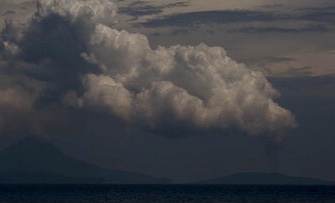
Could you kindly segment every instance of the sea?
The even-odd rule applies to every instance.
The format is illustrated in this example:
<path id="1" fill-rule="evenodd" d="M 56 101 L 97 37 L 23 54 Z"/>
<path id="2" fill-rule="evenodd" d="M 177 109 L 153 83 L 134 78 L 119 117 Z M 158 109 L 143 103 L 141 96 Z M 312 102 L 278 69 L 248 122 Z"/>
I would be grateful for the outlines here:
<path id="1" fill-rule="evenodd" d="M 0 185 L 0 203 L 9 203 L 13 202 L 18 203 L 60 203 L 64 202 L 69 203 L 89 203 L 93 202 L 104 203 L 335 203 L 335 186 L 317 186 L 259 185 Z"/>

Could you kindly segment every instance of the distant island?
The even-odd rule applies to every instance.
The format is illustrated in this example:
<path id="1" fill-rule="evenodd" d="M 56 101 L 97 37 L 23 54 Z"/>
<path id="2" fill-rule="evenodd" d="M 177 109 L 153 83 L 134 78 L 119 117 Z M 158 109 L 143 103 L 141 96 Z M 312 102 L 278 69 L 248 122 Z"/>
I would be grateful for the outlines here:
<path id="1" fill-rule="evenodd" d="M 0 184 L 173 184 L 169 179 L 153 177 L 148 175 L 144 175 L 139 173 L 122 171 L 104 168 L 100 167 L 77 160 L 71 158 L 62 153 L 58 148 L 47 142 L 34 137 L 27 137 L 0 152 Z M 269 173 L 245 172 L 247 173 L 238 173 L 231 175 L 213 179 L 191 183 L 192 184 L 215 184 L 238 185 L 334 185 L 334 182 L 327 181 L 303 177 L 294 177 L 281 174 Z"/>
<path id="2" fill-rule="evenodd" d="M 238 173 L 227 176 L 212 179 L 203 181 L 196 182 L 193 184 L 214 184 L 237 185 L 335 185 L 335 183 L 333 182 L 322 180 L 312 178 L 302 177 L 296 177 L 275 173 L 269 173 L 249 172 L 245 172 L 243 173 Z"/>

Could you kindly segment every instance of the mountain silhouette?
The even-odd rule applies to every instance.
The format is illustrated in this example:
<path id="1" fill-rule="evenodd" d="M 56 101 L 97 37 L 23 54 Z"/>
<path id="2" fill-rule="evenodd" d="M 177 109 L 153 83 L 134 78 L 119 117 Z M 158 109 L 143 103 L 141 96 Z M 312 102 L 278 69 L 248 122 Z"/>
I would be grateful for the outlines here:
<path id="1" fill-rule="evenodd" d="M 59 149 L 49 143 L 33 137 L 27 137 L 0 152 L 0 183 L 5 184 L 24 184 L 28 183 L 49 184 L 73 183 L 78 184 L 163 184 L 170 182 L 166 179 L 157 178 L 137 173 L 114 170 L 100 167 L 77 160 L 71 158 L 62 153 Z"/>
<path id="2" fill-rule="evenodd" d="M 231 175 L 213 179 L 197 182 L 194 184 L 216 184 L 239 185 L 334 185 L 334 183 L 332 182 L 304 177 L 294 177 L 286 175 L 275 173 L 266 173 L 250 172 L 246 172 L 244 173 L 238 173 Z"/>

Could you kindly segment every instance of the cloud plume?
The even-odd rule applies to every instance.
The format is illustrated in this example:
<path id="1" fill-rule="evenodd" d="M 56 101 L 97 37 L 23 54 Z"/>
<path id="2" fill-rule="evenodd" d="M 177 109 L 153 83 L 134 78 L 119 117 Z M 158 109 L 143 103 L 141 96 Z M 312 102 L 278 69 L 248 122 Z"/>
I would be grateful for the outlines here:
<path id="1" fill-rule="evenodd" d="M 223 131 L 235 129 L 252 136 L 264 135 L 279 139 L 283 131 L 295 127 L 294 116 L 287 110 L 279 106 L 274 100 L 279 95 L 262 73 L 254 71 L 228 57 L 226 51 L 220 47 L 210 47 L 204 44 L 196 46 L 179 46 L 151 48 L 147 37 L 141 34 L 113 29 L 113 25 L 116 21 L 117 6 L 112 2 L 107 0 L 40 0 L 37 5 L 37 10 L 27 26 L 16 26 L 8 20 L 1 36 L 0 57 L 1 80 L 0 85 L 0 123 L 4 124 L 7 118 L 3 110 L 9 106 L 15 111 L 22 109 L 33 112 L 42 109 L 46 112 L 48 108 L 73 109 L 85 112 L 98 112 L 107 113 L 114 118 L 144 131 L 150 131 L 158 134 L 171 135 L 176 133 L 185 134 L 192 132 Z"/>

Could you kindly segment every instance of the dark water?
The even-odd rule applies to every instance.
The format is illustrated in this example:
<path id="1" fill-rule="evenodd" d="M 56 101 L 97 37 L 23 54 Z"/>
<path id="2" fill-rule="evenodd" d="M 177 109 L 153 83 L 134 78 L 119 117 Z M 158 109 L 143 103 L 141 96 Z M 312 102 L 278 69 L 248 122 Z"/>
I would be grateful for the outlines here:
<path id="1" fill-rule="evenodd" d="M 135 203 L 139 202 L 176 203 L 187 203 L 185 202 L 206 203 L 235 203 L 239 202 L 248 203 L 275 203 L 279 202 L 292 203 L 335 203 L 335 186 L 238 186 L 200 185 L 0 185 L 0 202 L 32 202 L 36 203 L 41 202 L 45 203 L 54 202 L 71 202 L 75 203 L 86 202 L 96 202 Z"/>

